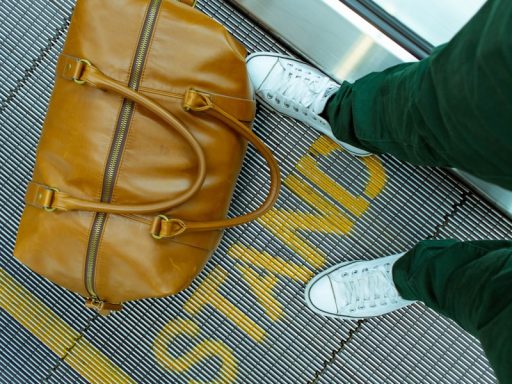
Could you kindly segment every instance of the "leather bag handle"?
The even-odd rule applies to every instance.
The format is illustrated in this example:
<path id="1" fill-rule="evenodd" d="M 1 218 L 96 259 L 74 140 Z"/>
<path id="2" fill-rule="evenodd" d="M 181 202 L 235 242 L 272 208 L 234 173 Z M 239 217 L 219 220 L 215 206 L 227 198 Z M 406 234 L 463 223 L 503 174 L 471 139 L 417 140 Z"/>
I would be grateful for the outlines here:
<path id="1" fill-rule="evenodd" d="M 170 201 L 138 205 L 119 205 L 107 203 L 95 202 L 74 197 L 57 189 L 34 183 L 30 183 L 27 193 L 27 203 L 51 211 L 56 210 L 77 210 L 128 215 L 137 214 L 153 214 L 167 211 L 191 198 L 199 189 L 203 183 L 206 175 L 206 167 L 204 154 L 198 142 L 182 123 L 169 112 L 151 99 L 129 88 L 123 84 L 107 76 L 87 60 L 63 55 L 63 78 L 119 94 L 141 105 L 161 118 L 179 132 L 189 144 L 198 158 L 198 172 L 197 177 L 192 187 L 182 195 Z M 271 183 L 269 192 L 264 202 L 255 211 L 239 217 L 228 219 L 206 222 L 188 222 L 178 219 L 169 219 L 161 214 L 156 217 L 151 226 L 151 234 L 156 238 L 173 237 L 186 231 L 201 231 L 221 229 L 246 223 L 261 216 L 272 207 L 277 199 L 281 184 L 279 167 L 270 149 L 246 126 L 236 118 L 214 103 L 208 93 L 190 89 L 185 94 L 183 105 L 184 109 L 192 113 L 208 113 L 223 121 L 244 138 L 251 142 L 262 155 L 269 165 Z"/>
<path id="2" fill-rule="evenodd" d="M 228 125 L 239 134 L 253 145 L 266 161 L 270 171 L 270 186 L 269 191 L 265 200 L 257 209 L 245 215 L 229 219 L 205 222 L 195 222 L 182 220 L 174 218 L 170 219 L 162 215 L 155 217 L 150 230 L 151 234 L 157 239 L 169 237 L 174 237 L 186 231 L 202 231 L 223 229 L 243 224 L 252 221 L 265 214 L 274 204 L 278 197 L 281 185 L 280 171 L 276 160 L 271 151 L 255 133 L 237 119 L 213 102 L 210 94 L 192 89 L 189 89 L 185 95 L 183 105 L 184 109 L 191 112 L 202 113 L 206 113 L 216 117 Z"/>
<path id="3" fill-rule="evenodd" d="M 199 231 L 218 230 L 244 224 L 254 220 L 263 215 L 274 205 L 278 197 L 281 186 L 280 170 L 276 160 L 272 152 L 264 142 L 250 129 L 236 118 L 226 111 L 212 100 L 216 97 L 206 92 L 202 92 L 194 89 L 189 89 L 185 94 L 183 101 L 184 111 L 209 114 L 224 122 L 245 139 L 249 141 L 263 157 L 266 161 L 270 172 L 270 186 L 265 200 L 258 208 L 251 212 L 235 218 L 204 222 L 198 222 L 186 221 L 178 219 L 169 219 L 166 221 L 164 215 L 158 215 L 153 222 L 152 228 L 154 228 L 156 222 L 160 221 L 161 229 L 160 237 L 173 237 L 186 231 Z M 148 101 L 158 105 L 149 98 L 145 97 Z M 136 212 L 123 212 L 129 214 Z M 179 223 L 176 229 L 175 223 Z M 142 101 L 141 105 L 146 106 Z"/>
<path id="4" fill-rule="evenodd" d="M 51 200 L 50 205 L 41 205 L 48 210 L 77 210 L 121 214 L 151 214 L 157 212 L 165 212 L 187 201 L 201 188 L 206 176 L 206 160 L 202 148 L 195 138 L 180 121 L 160 105 L 144 95 L 105 75 L 87 60 L 66 55 L 62 55 L 58 68 L 63 67 L 61 75 L 64 79 L 72 80 L 79 84 L 87 84 L 94 87 L 116 93 L 139 104 L 159 117 L 179 133 L 186 141 L 192 149 L 197 159 L 197 174 L 192 186 L 182 194 L 171 200 L 140 205 L 125 205 L 91 201 L 74 197 L 64 192 L 46 188 L 46 191 L 38 187 L 37 196 L 46 201 Z M 47 194 L 49 189 L 52 193 L 51 199 Z"/>

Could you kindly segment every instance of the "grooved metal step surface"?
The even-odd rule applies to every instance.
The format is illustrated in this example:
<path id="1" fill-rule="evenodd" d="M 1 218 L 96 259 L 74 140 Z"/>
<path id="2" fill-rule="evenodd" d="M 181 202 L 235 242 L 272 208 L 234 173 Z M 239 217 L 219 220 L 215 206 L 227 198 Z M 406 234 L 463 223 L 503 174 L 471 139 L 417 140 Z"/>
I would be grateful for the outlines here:
<path id="1" fill-rule="evenodd" d="M 265 217 L 248 225 L 227 230 L 218 250 L 191 287 L 174 297 L 129 303 L 121 313 L 104 318 L 83 307 L 83 299 L 37 276 L 12 257 L 16 233 L 22 211 L 24 190 L 31 177 L 35 151 L 53 84 L 53 71 L 68 28 L 74 1 L 0 1 L 0 223 L 0 383 L 385 383 L 496 383 L 479 344 L 450 321 L 419 304 L 379 318 L 357 322 L 326 319 L 308 311 L 303 301 L 303 286 L 316 272 L 343 260 L 369 259 L 409 249 L 419 240 L 430 238 L 511 238 L 512 224 L 443 170 L 414 167 L 387 156 L 357 159 L 303 125 L 260 106 L 254 128 L 274 152 L 282 168 L 284 186 L 276 207 Z M 221 22 L 251 51 L 293 53 L 229 3 L 218 0 L 198 0 L 197 8 Z M 229 212 L 234 216 L 257 206 L 264 196 L 267 181 L 264 161 L 249 148 Z"/>

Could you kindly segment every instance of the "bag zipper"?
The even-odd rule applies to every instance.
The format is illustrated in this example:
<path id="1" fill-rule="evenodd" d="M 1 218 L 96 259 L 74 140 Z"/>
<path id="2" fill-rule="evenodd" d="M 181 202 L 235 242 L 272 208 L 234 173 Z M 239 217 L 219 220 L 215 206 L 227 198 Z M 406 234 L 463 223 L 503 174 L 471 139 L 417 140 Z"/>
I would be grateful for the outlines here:
<path id="1" fill-rule="evenodd" d="M 124 99 L 118 120 L 104 175 L 101 197 L 101 202 L 111 203 L 114 185 L 116 179 L 122 152 L 124 148 L 129 126 L 133 113 L 135 105 L 133 101 Z M 140 35 L 134 60 L 132 66 L 128 86 L 134 90 L 138 90 L 141 80 L 143 70 L 158 14 L 162 0 L 151 0 L 150 4 L 146 13 L 144 24 Z M 96 302 L 101 302 L 96 291 L 95 284 L 95 277 L 96 261 L 99 248 L 100 239 L 103 232 L 107 217 L 107 213 L 97 213 L 91 229 L 86 257 L 85 272 L 84 280 L 86 289 L 89 294 L 91 299 Z"/>

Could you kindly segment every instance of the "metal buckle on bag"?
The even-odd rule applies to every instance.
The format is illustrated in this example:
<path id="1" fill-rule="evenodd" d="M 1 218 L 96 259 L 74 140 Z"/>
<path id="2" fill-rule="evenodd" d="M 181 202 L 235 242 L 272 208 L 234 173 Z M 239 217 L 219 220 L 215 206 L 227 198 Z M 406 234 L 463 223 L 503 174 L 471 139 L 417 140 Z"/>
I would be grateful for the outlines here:
<path id="1" fill-rule="evenodd" d="M 178 227 L 176 231 L 171 234 L 172 235 L 166 237 L 174 237 L 179 235 L 183 233 L 186 229 L 186 224 L 182 220 L 176 219 L 170 219 L 166 216 L 161 214 L 156 217 L 155 218 L 152 224 L 150 233 L 153 238 L 159 240 L 163 238 L 164 236 L 161 235 L 162 223 L 163 222 L 174 224 L 177 224 Z"/>
<path id="2" fill-rule="evenodd" d="M 52 212 L 56 210 L 57 209 L 51 206 L 53 202 L 55 193 L 60 191 L 57 188 L 49 187 L 48 186 L 47 190 L 52 192 L 52 193 L 49 200 L 50 201 L 49 205 L 43 206 L 42 208 L 47 212 Z"/>
<path id="3" fill-rule="evenodd" d="M 105 301 L 95 298 L 87 298 L 85 304 L 86 307 L 95 311 L 102 316 L 106 316 L 110 315 L 112 311 L 118 311 L 122 310 L 123 306 L 122 304 L 117 304 L 109 303 Z"/>
<path id="4" fill-rule="evenodd" d="M 80 80 L 80 78 L 83 72 L 83 68 L 86 66 L 91 66 L 92 64 L 89 60 L 85 59 L 80 59 L 79 58 L 78 63 L 80 66 L 78 73 L 81 75 L 77 78 L 73 77 L 73 81 L 77 84 L 81 85 L 85 84 L 85 81 L 84 80 Z"/>
<path id="5" fill-rule="evenodd" d="M 161 214 L 154 218 L 153 224 L 151 230 L 151 236 L 155 239 L 159 240 L 163 238 L 164 237 L 160 235 L 161 231 L 161 223 L 162 221 L 167 222 L 170 220 L 167 216 Z"/>

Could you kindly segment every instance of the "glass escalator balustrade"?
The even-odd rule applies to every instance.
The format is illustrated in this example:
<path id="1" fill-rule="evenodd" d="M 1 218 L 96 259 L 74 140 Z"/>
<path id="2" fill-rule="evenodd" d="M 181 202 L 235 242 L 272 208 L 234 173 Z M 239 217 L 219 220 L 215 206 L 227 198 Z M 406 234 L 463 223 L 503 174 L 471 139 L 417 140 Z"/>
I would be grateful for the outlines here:
<path id="1" fill-rule="evenodd" d="M 423 1 L 401 0 L 374 0 L 374 3 L 378 5 L 385 11 L 422 37 L 435 46 L 445 43 L 460 30 L 465 23 L 475 14 L 485 1 L 483 0 L 467 0 L 462 3 L 458 0 L 437 0 Z"/>

